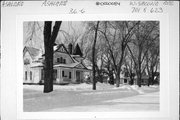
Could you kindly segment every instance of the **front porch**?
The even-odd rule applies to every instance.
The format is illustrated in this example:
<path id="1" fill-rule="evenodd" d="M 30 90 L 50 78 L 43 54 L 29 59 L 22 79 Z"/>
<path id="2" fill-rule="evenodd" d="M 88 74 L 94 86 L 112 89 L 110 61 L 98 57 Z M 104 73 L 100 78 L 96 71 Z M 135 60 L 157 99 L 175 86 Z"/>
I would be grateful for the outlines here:
<path id="1" fill-rule="evenodd" d="M 87 72 L 87 70 L 72 68 L 63 68 L 57 67 L 59 68 L 54 68 L 53 79 L 53 83 L 57 84 L 64 83 L 81 83 L 83 82 L 85 77 L 84 76 L 84 72 Z M 44 80 L 43 76 L 41 79 L 42 80 Z M 43 73 L 40 75 L 44 76 Z M 44 71 L 42 70 L 41 70 L 42 72 Z"/>

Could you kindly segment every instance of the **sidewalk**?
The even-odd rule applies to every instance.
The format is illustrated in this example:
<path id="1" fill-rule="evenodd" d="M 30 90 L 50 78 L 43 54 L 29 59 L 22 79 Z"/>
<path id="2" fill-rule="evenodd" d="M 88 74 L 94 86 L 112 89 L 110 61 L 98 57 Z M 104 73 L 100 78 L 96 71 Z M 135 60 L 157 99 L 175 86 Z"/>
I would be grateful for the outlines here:
<path id="1" fill-rule="evenodd" d="M 153 93 L 149 93 L 141 95 L 137 95 L 137 96 L 123 98 L 111 100 L 103 101 L 102 100 L 103 104 L 99 105 L 76 106 L 60 108 L 48 110 L 49 111 L 56 112 L 54 111 L 73 112 L 73 111 L 80 112 L 126 112 L 147 111 L 158 111 L 159 109 L 159 92 L 155 92 Z"/>

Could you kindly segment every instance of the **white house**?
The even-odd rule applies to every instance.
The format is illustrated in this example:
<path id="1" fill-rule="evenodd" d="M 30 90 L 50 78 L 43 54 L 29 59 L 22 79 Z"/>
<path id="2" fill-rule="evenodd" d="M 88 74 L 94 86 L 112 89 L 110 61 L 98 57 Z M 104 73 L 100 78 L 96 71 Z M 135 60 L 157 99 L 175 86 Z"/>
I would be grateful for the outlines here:
<path id="1" fill-rule="evenodd" d="M 53 78 L 54 83 L 78 83 L 83 82 L 84 78 L 84 72 L 90 72 L 90 71 L 83 63 L 83 59 L 82 54 L 78 45 L 78 43 L 73 51 L 71 43 L 68 47 L 68 51 L 66 48 L 64 45 L 65 44 L 59 44 L 54 47 L 54 57 L 53 62 L 54 66 L 54 75 L 53 73 L 54 78 L 54 80 Z M 42 53 L 38 49 L 30 47 L 25 47 L 23 51 L 24 67 L 24 78 L 23 83 L 39 83 L 41 80 L 43 83 L 44 79 L 43 60 L 44 59 Z"/>

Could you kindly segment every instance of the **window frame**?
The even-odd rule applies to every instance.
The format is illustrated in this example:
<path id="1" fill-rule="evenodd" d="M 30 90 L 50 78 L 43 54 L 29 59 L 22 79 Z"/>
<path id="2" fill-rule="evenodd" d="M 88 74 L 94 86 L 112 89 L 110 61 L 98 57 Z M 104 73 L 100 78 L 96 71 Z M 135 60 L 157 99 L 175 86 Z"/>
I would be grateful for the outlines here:
<path id="1" fill-rule="evenodd" d="M 65 77 L 64 70 L 62 72 L 62 77 Z"/>
<path id="2" fill-rule="evenodd" d="M 30 80 L 32 80 L 32 71 L 30 71 Z"/>
<path id="3" fill-rule="evenodd" d="M 27 76 L 27 71 L 25 71 L 25 78 L 26 82 L 28 77 Z"/>
<path id="4" fill-rule="evenodd" d="M 71 70 L 69 73 L 69 79 L 73 78 L 72 77 L 71 74 Z"/>

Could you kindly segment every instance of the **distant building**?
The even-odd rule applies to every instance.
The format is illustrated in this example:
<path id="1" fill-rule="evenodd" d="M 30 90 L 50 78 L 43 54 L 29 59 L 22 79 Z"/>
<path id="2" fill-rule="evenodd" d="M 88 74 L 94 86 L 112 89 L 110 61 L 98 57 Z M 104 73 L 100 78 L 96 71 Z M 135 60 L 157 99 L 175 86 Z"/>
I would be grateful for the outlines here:
<path id="1" fill-rule="evenodd" d="M 82 57 L 82 53 L 78 45 L 78 43 L 74 50 L 73 51 L 72 46 L 70 43 L 67 50 L 63 43 L 58 45 L 54 46 L 54 52 L 53 65 L 54 69 L 53 80 L 54 83 L 79 83 L 83 81 L 84 79 L 84 73 L 86 72 L 90 72 L 90 71 L 83 63 L 84 58 Z M 44 81 L 44 71 L 43 66 L 44 68 L 43 62 L 44 60 L 42 52 L 41 53 L 39 49 L 25 46 L 23 51 L 24 67 L 24 74 L 23 83 L 39 83 Z"/>

